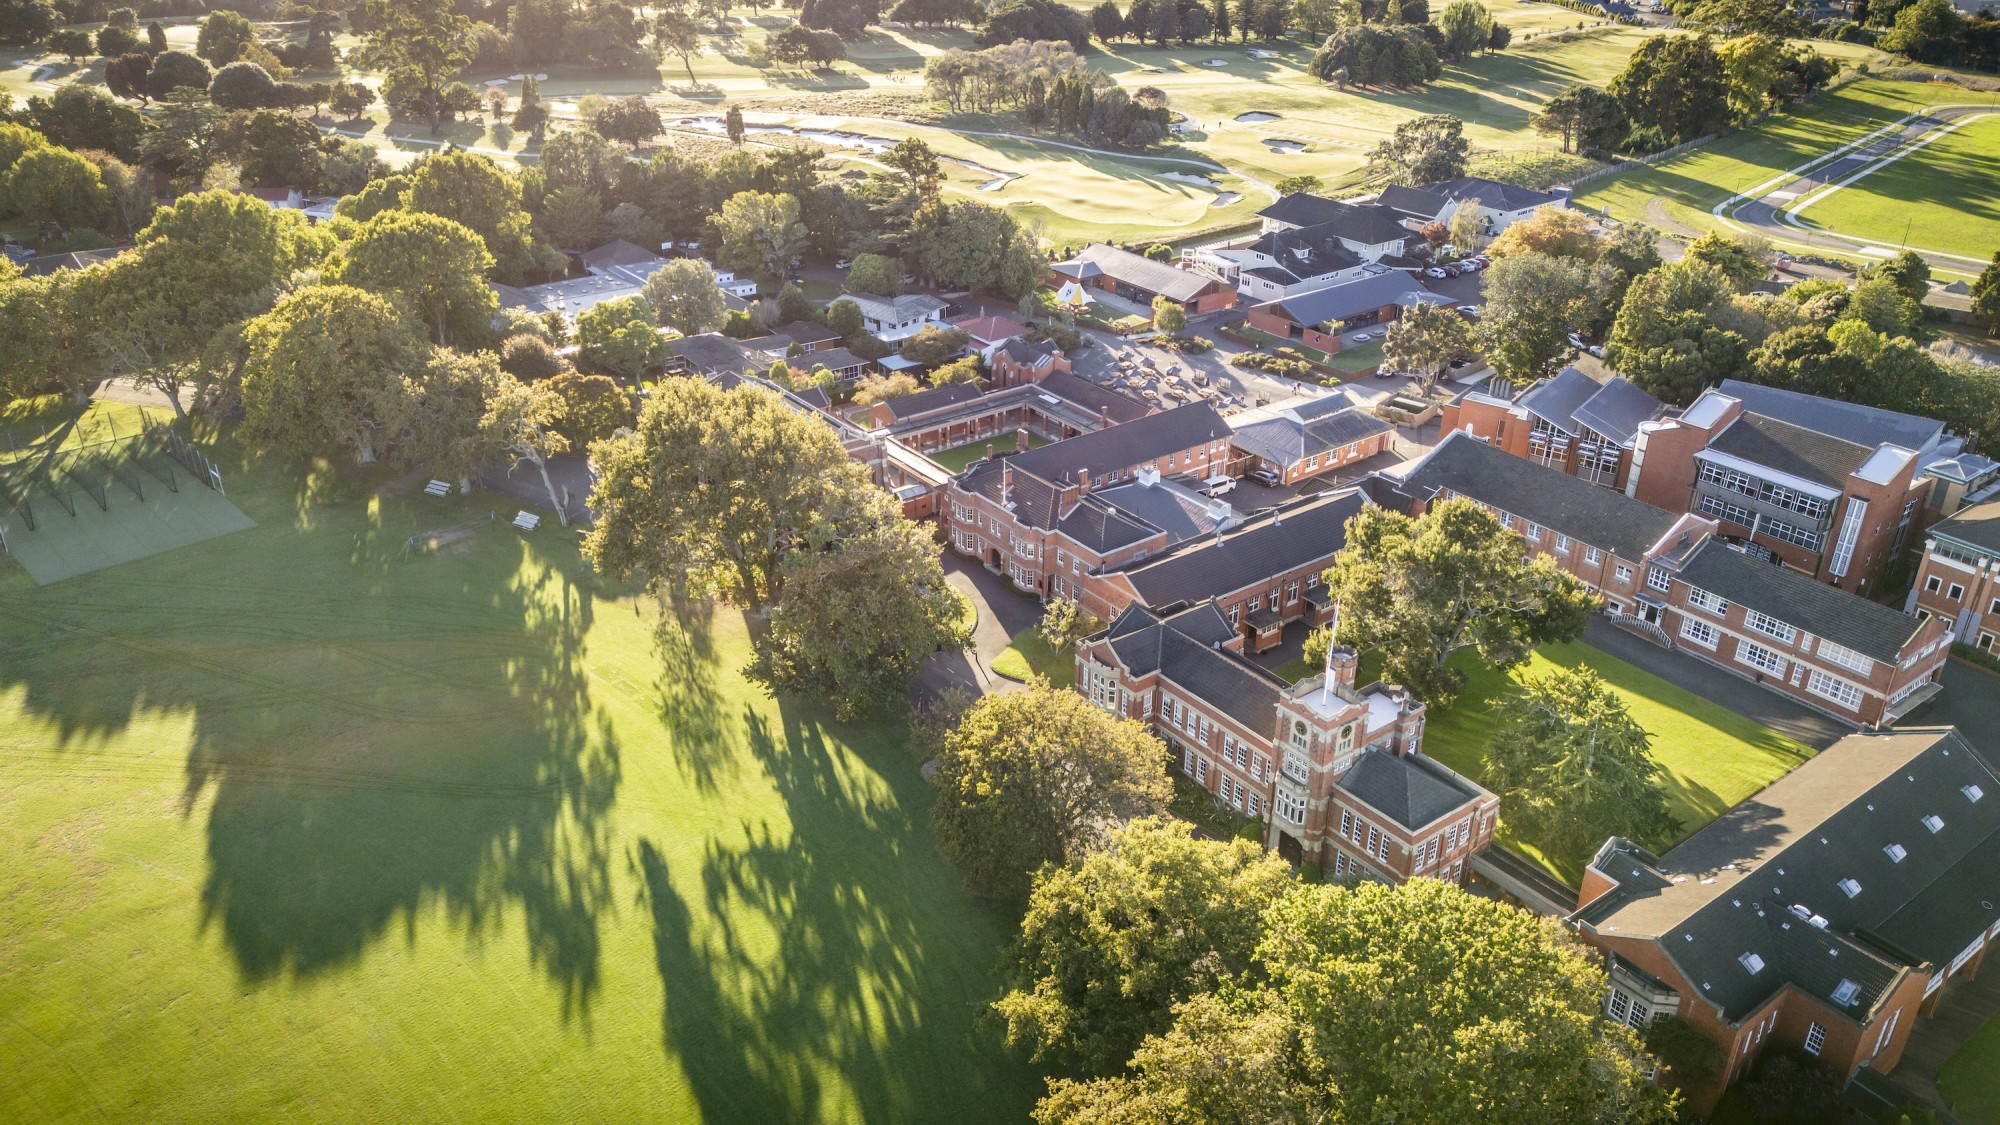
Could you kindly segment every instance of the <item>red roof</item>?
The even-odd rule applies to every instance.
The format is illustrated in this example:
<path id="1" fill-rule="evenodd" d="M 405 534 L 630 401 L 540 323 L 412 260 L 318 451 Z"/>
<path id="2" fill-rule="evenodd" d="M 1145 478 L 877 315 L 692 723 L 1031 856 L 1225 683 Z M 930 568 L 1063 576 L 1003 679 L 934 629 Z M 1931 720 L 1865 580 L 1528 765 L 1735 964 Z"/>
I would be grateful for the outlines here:
<path id="1" fill-rule="evenodd" d="M 1005 340 L 1025 333 L 1027 329 L 1022 325 L 1008 318 L 999 316 L 968 318 L 953 322 L 953 326 L 966 331 L 975 341 L 984 344 Z"/>

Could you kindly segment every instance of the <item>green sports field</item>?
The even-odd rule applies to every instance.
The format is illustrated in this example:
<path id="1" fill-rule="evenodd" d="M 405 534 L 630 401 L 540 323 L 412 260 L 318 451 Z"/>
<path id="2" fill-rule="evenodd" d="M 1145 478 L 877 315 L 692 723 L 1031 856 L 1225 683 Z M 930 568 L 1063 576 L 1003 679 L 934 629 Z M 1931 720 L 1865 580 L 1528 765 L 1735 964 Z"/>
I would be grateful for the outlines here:
<path id="1" fill-rule="evenodd" d="M 742 615 L 681 606 L 663 629 L 653 603 L 597 583 L 579 560 L 574 534 L 549 523 L 529 534 L 488 519 L 494 497 L 433 499 L 380 475 L 244 462 L 225 444 L 221 458 L 252 529 L 41 588 L 5 559 L 0 566 L 0 1040 L 0 1120 L 1021 1121 L 1039 1085 L 982 1023 L 1005 928 L 962 892 L 926 826 L 929 797 L 897 724 L 839 725 L 809 704 L 768 698 L 738 673 L 750 654 Z"/>
<path id="2" fill-rule="evenodd" d="M 1984 116 L 1973 120 L 1897 161 L 1811 203 L 1798 217 L 1810 226 L 1895 246 L 1902 245 L 1988 259 L 2000 246 L 2000 116 Z"/>
<path id="3" fill-rule="evenodd" d="M 1812 753 L 1808 748 L 1623 661 L 1582 643 L 1545 646 L 1523 667 L 1508 675 L 1489 670 L 1469 650 L 1454 657 L 1454 664 L 1467 673 L 1467 685 L 1455 703 L 1430 715 L 1425 732 L 1425 752 L 1476 781 L 1485 777 L 1485 748 L 1498 732 L 1501 720 L 1497 705 L 1516 692 L 1522 678 L 1545 675 L 1557 668 L 1589 667 L 1597 672 L 1625 701 L 1634 719 L 1652 736 L 1652 752 L 1666 772 L 1669 801 L 1687 835 L 1803 762 Z M 1589 855 L 1550 855 L 1533 840 L 1507 830 L 1503 808 L 1503 839 L 1574 885 Z M 1645 841 L 1663 848 L 1677 841 Z"/>

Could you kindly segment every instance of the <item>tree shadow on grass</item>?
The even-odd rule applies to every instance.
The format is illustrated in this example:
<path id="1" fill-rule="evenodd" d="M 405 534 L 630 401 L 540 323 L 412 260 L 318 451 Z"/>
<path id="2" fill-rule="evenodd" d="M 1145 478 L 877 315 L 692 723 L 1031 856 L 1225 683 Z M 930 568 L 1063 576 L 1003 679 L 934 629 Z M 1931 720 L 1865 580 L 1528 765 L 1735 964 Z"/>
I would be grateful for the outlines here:
<path id="1" fill-rule="evenodd" d="M 862 1120 L 950 1120 L 1024 1113 L 1033 1088 L 978 1018 L 993 993 L 991 965 L 968 965 L 934 954 L 992 933 L 940 863 L 919 812 L 925 806 L 922 784 L 890 745 L 852 737 L 781 701 L 775 724 L 766 711 L 744 710 L 750 756 L 762 766 L 785 803 L 786 823 L 744 821 L 735 840 L 724 834 L 706 844 L 698 870 L 671 870 L 663 846 L 643 839 L 632 854 L 654 922 L 656 949 L 665 995 L 662 1029 L 665 1048 L 687 1074 L 706 1119 L 789 1121 L 850 1117 Z"/>
<path id="2" fill-rule="evenodd" d="M 23 710 L 59 729 L 62 750 L 116 749 L 143 784 L 164 765 L 121 740 L 141 715 L 184 714 L 189 725 L 181 800 L 186 816 L 205 811 L 209 871 L 200 892 L 201 928 L 219 935 L 247 985 L 313 977 L 350 968 L 396 927 L 409 942 L 440 914 L 471 943 L 493 941 L 517 909 L 530 959 L 548 976 L 566 1016 L 585 1018 L 599 985 L 599 918 L 609 904 L 606 815 L 620 787 L 619 747 L 591 702 L 582 657 L 593 601 L 573 546 L 541 547 L 462 501 L 425 508 L 344 488 L 309 528 L 287 520 L 297 502 L 289 477 L 274 473 L 232 494 L 261 525 L 222 544 L 198 545 L 15 598 L 0 594 L 0 688 L 22 686 Z M 417 522 L 469 522 L 466 536 L 410 556 L 400 552 Z"/>
<path id="3" fill-rule="evenodd" d="M 677 753 L 672 756 L 686 778 L 700 793 L 714 793 L 724 779 L 734 774 L 740 762 L 722 731 L 723 719 L 715 674 L 716 670 L 712 604 L 673 593 L 663 597 L 653 636 L 661 670 L 654 687 L 655 712 L 674 742 Z"/>

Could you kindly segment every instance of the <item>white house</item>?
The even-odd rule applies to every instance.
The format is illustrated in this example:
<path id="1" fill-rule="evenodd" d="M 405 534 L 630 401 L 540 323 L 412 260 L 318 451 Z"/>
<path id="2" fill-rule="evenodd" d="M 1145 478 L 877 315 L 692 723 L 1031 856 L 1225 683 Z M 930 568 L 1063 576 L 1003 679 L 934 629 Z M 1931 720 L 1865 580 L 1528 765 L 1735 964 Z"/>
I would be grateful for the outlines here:
<path id="1" fill-rule="evenodd" d="M 853 301 L 862 313 L 864 331 L 880 339 L 893 342 L 911 337 L 926 327 L 946 327 L 943 315 L 948 304 L 938 298 L 923 294 L 907 294 L 891 298 L 885 298 L 864 294 L 847 294 L 837 299 Z"/>
<path id="2" fill-rule="evenodd" d="M 1483 233 L 1489 237 L 1496 236 L 1513 224 L 1548 208 L 1568 208 L 1570 197 L 1564 192 L 1542 192 L 1476 177 L 1463 177 L 1415 187 L 1393 186 L 1383 189 L 1378 198 L 1379 205 L 1389 208 L 1418 227 L 1434 221 L 1450 222 L 1460 207 L 1475 206 L 1483 222 Z"/>

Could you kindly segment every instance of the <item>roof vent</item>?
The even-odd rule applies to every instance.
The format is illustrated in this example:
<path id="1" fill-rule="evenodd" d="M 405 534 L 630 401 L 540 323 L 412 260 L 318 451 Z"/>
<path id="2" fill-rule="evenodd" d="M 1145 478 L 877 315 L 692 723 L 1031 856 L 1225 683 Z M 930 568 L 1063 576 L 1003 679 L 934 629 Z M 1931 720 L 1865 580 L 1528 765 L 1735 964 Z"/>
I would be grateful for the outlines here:
<path id="1" fill-rule="evenodd" d="M 1792 914 L 1801 919 L 1808 919 L 1812 916 L 1810 910 L 1802 904 L 1793 904 L 1789 909 Z"/>
<path id="2" fill-rule="evenodd" d="M 1862 889 L 1861 883 L 1851 878 L 1842 878 L 1836 886 L 1850 899 L 1857 897 Z"/>
<path id="3" fill-rule="evenodd" d="M 1943 820 L 1934 814 L 1923 817 L 1921 822 L 1928 831 L 1934 834 L 1941 832 L 1944 825 Z"/>
<path id="4" fill-rule="evenodd" d="M 1766 966 L 1763 958 L 1754 952 L 1746 952 L 1737 959 L 1753 977 L 1760 972 Z"/>
<path id="5" fill-rule="evenodd" d="M 1808 919 L 1808 923 L 1819 929 L 1826 929 L 1828 925 L 1828 920 L 1823 916 L 1815 914 Z M 1833 953 L 1837 956 L 1837 949 Z"/>
<path id="6" fill-rule="evenodd" d="M 1858 999 L 1860 987 L 1856 982 L 1843 978 L 1832 992 L 1831 997 L 1834 1003 L 1844 1006 L 1851 1005 Z"/>
<path id="7" fill-rule="evenodd" d="M 1906 849 L 1899 844 L 1891 843 L 1882 848 L 1892 861 L 1899 864 L 1907 855 Z"/>
<path id="8" fill-rule="evenodd" d="M 1981 787 L 1975 784 L 1969 784 L 1961 787 L 1961 791 L 1970 802 L 1977 803 L 1983 796 L 1983 791 Z"/>

